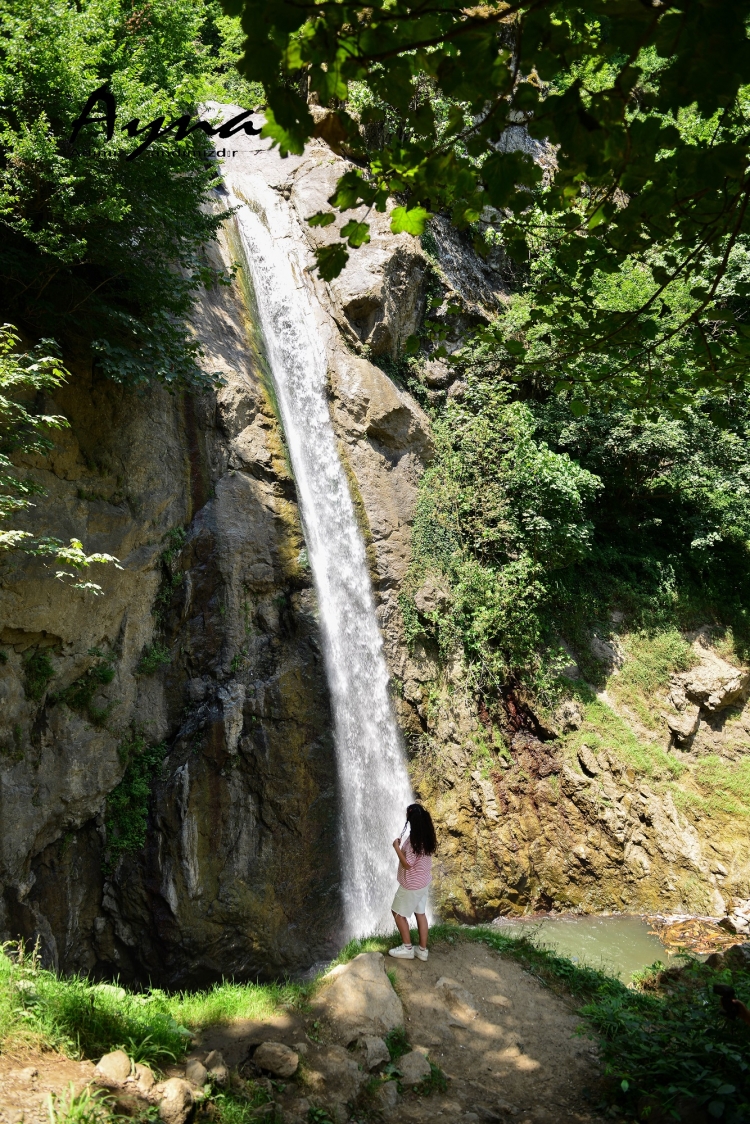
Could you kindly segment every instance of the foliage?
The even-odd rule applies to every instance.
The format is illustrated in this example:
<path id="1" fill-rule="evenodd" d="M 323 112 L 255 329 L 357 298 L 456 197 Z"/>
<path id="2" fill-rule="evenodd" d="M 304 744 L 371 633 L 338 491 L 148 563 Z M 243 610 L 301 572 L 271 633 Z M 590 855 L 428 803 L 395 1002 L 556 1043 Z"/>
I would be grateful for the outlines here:
<path id="1" fill-rule="evenodd" d="M 207 9 L 188 0 L 153 0 L 144 8 L 135 7 L 127 0 L 56 0 L 41 6 L 30 0 L 16 0 L 0 10 L 0 100 L 4 107 L 0 139 L 0 300 L 25 333 L 33 337 L 53 334 L 65 347 L 94 356 L 98 370 L 119 381 L 139 385 L 158 379 L 169 385 L 205 385 L 211 377 L 200 369 L 200 346 L 187 336 L 184 325 L 198 287 L 222 279 L 201 256 L 201 247 L 213 237 L 222 217 L 203 205 L 216 176 L 206 161 L 210 142 L 200 129 L 177 144 L 172 136 L 151 146 L 135 160 L 124 159 L 134 147 L 122 124 L 136 118 L 143 122 L 194 112 L 214 62 L 201 39 Z M 106 80 L 117 101 L 119 120 L 110 141 L 100 124 L 86 126 L 73 146 L 70 128 L 89 97 Z"/>
<path id="2" fill-rule="evenodd" d="M 589 556 L 592 530 L 586 511 L 600 487 L 599 480 L 569 457 L 534 439 L 535 422 L 530 406 L 509 400 L 508 385 L 470 377 L 463 401 L 448 399 L 443 415 L 435 420 L 437 456 L 422 478 L 413 532 L 413 562 L 403 593 L 412 595 L 427 575 L 450 589 L 446 608 L 419 616 L 422 633 L 434 636 L 443 653 L 461 643 L 470 662 L 479 668 L 484 680 L 498 685 L 510 674 L 524 674 L 538 663 L 537 653 L 546 635 L 542 615 L 550 590 L 549 576 Z M 415 609 L 406 618 L 408 631 L 416 635 Z"/>
<path id="3" fill-rule="evenodd" d="M 62 702 L 85 716 L 93 725 L 100 726 L 105 725 L 111 711 L 112 703 L 102 708 L 96 706 L 94 702 L 95 696 L 114 679 L 116 673 L 113 665 L 114 657 L 112 653 L 105 655 L 97 648 L 91 648 L 88 653 L 95 661 L 92 667 L 65 689 L 57 694 L 52 701 L 56 703 Z"/>
<path id="4" fill-rule="evenodd" d="M 27 473 L 21 474 L 11 458 L 20 454 L 26 456 L 47 453 L 53 447 L 47 431 L 67 427 L 68 423 L 63 416 L 39 412 L 35 401 L 47 391 L 55 390 L 69 375 L 57 358 L 44 352 L 54 348 L 54 341 L 43 339 L 38 346 L 26 352 L 16 350 L 21 338 L 11 325 L 5 324 L 0 327 L 0 522 L 33 506 L 30 496 L 44 494 L 44 489 Z M 72 565 L 78 574 L 58 570 L 56 577 L 60 580 L 73 578 L 73 588 L 101 593 L 98 584 L 82 580 L 78 575 L 93 563 L 118 563 L 112 556 L 98 553 L 86 556 L 80 541 L 72 539 L 67 547 L 59 540 L 51 537 L 36 538 L 30 531 L 0 530 L 0 553 L 17 549 L 36 556 L 49 557 L 60 563 Z"/>
<path id="5" fill-rule="evenodd" d="M 748 228 L 747 125 L 750 46 L 747 33 L 749 0 L 717 0 L 709 6 L 689 0 L 654 5 L 606 0 L 497 0 L 470 10 L 457 0 L 426 7 L 418 0 L 380 0 L 364 8 L 354 0 L 335 0 L 311 7 L 284 0 L 222 0 L 225 11 L 242 17 L 246 38 L 239 70 L 265 87 L 269 105 L 264 132 L 285 152 L 300 152 L 309 136 L 318 135 L 362 165 L 344 173 L 328 203 L 343 212 L 361 205 L 383 211 L 390 196 L 401 196 L 392 214 L 392 228 L 420 234 L 431 211 L 448 211 L 457 227 L 467 227 L 488 214 L 508 255 L 524 263 L 543 241 L 548 261 L 544 287 L 533 291 L 531 317 L 549 339 L 536 353 L 511 334 L 500 333 L 494 343 L 509 365 L 582 384 L 582 396 L 591 395 L 598 381 L 615 380 L 617 392 L 642 403 L 671 402 L 672 374 L 679 373 L 677 398 L 744 386 L 750 331 L 727 296 L 744 299 L 746 281 L 730 282 L 730 293 L 720 290 Z M 623 267 L 646 275 L 646 291 L 629 306 L 601 299 L 600 288 Z M 348 259 L 344 230 L 341 242 L 326 246 L 317 256 L 322 276 L 335 277 Z M 306 102 L 310 90 L 330 113 L 316 123 Z M 354 246 L 366 240 L 366 222 L 358 222 Z M 545 151 L 546 178 L 533 154 Z M 674 366 L 672 344 L 683 352 Z"/>
<path id="6" fill-rule="evenodd" d="M 392 1062 L 396 1062 L 401 1057 L 410 1052 L 411 1048 L 408 1040 L 407 1033 L 404 1027 L 396 1027 L 389 1030 L 384 1039 L 386 1045 Z"/>
<path id="7" fill-rule="evenodd" d="M 438 1065 L 428 1059 L 430 1070 L 430 1075 L 414 1087 L 414 1092 L 420 1096 L 428 1096 L 434 1093 L 445 1093 L 448 1089 L 448 1081 L 446 1075 Z"/>
<path id="8" fill-rule="evenodd" d="M 41 969 L 37 956 L 29 956 L 21 946 L 5 945 L 0 958 L 0 1040 L 17 1044 L 41 1045 L 64 1052 L 70 1056 L 98 1058 L 104 1053 L 121 1047 L 131 1052 L 144 1042 L 151 1043 L 150 1054 L 152 1058 L 170 1060 L 183 1055 L 190 1033 L 177 1023 L 161 993 L 136 994 L 108 985 L 94 984 L 81 977 L 58 978 L 54 973 Z"/>
<path id="9" fill-rule="evenodd" d="M 71 1083 L 66 1093 L 61 1095 L 49 1094 L 48 1103 L 50 1124 L 109 1124 L 114 1119 L 111 1112 L 112 1098 L 107 1096 L 103 1090 L 92 1091 L 88 1086 L 76 1094 L 75 1086 Z"/>
<path id="10" fill-rule="evenodd" d="M 136 674 L 142 676 L 152 676 L 162 666 L 171 663 L 171 654 L 169 650 L 166 646 L 155 643 L 145 647 L 136 670 Z"/>
<path id="11" fill-rule="evenodd" d="M 466 349 L 464 395 L 432 406 L 437 455 L 422 478 L 413 532 L 413 562 L 399 599 L 409 642 L 433 640 L 444 654 L 460 647 L 481 682 L 496 685 L 514 675 L 542 697 L 554 691 L 559 669 L 570 660 L 558 645 L 564 637 L 589 682 L 602 685 L 605 669 L 590 653 L 592 627 L 608 633 L 614 608 L 627 621 L 629 659 L 612 688 L 624 698 L 651 692 L 694 659 L 678 630 L 713 622 L 718 632 L 730 627 L 735 658 L 750 651 L 748 544 L 750 537 L 750 429 L 746 406 L 739 406 L 729 424 L 719 425 L 703 411 L 688 408 L 681 417 L 639 418 L 635 409 L 596 409 L 577 419 L 560 399 L 513 401 L 510 384 L 484 371 L 473 349 Z M 441 591 L 430 611 L 418 611 L 414 597 L 427 580 Z"/>
<path id="12" fill-rule="evenodd" d="M 211 1101 L 212 1119 L 218 1120 L 218 1124 L 254 1124 L 258 1119 L 258 1108 L 269 1102 L 269 1095 L 263 1088 L 250 1088 L 250 1095 L 246 1096 L 235 1093 L 221 1092 L 213 1096 Z M 263 1119 L 273 1119 L 265 1115 Z"/>
<path id="13" fill-rule="evenodd" d="M 108 796 L 106 820 L 108 863 L 113 867 L 122 854 L 134 854 L 142 850 L 146 839 L 148 812 L 153 783 L 167 751 L 164 743 L 148 747 L 143 736 L 137 736 L 121 746 L 121 754 L 128 762 L 122 780 Z"/>
<path id="14" fill-rule="evenodd" d="M 34 649 L 23 659 L 24 679 L 24 690 L 27 698 L 37 701 L 42 699 L 46 691 L 48 684 L 56 672 L 47 652 L 39 649 Z"/>
<path id="15" fill-rule="evenodd" d="M 333 1124 L 330 1116 L 323 1108 L 312 1106 L 308 1109 L 307 1120 L 308 1124 Z"/>

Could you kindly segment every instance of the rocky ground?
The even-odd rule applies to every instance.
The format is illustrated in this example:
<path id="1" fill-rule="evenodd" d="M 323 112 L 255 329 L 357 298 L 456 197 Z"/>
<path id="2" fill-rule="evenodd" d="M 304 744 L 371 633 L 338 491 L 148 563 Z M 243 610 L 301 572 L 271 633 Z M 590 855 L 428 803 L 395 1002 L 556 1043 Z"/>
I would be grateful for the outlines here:
<path id="1" fill-rule="evenodd" d="M 351 1121 L 515 1121 L 519 1124 L 595 1124 L 600 1074 L 596 1051 L 589 1039 L 577 1033 L 580 1024 L 573 1003 L 548 991 L 519 967 L 485 946 L 442 942 L 434 948 L 428 962 L 394 960 L 375 952 L 364 953 L 328 974 L 308 1011 L 288 1010 L 265 1022 L 245 1020 L 210 1028 L 198 1035 L 186 1063 L 155 1075 L 144 1065 L 133 1066 L 122 1050 L 108 1055 L 97 1063 L 71 1061 L 52 1054 L 0 1057 L 0 1121 L 4 1124 L 41 1124 L 49 1120 L 48 1094 L 63 1092 L 68 1086 L 104 1088 L 114 1097 L 117 1110 L 132 1115 L 158 1105 L 159 1118 L 167 1124 L 212 1118 L 211 1094 L 227 1090 L 237 1094 L 260 1087 L 269 1098 L 256 1112 L 259 1120 L 306 1124 L 312 1109 L 324 1110 L 335 1124 Z M 404 1053 L 391 1062 L 395 1037 Z"/>

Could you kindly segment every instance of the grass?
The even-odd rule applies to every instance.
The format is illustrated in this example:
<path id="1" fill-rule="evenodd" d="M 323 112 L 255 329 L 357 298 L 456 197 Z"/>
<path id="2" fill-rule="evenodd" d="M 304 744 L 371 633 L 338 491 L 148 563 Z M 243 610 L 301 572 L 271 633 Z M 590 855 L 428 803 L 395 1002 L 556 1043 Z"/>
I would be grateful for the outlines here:
<path id="1" fill-rule="evenodd" d="M 750 1112 L 750 1067 L 746 1026 L 725 1020 L 711 987 L 717 982 L 735 987 L 738 998 L 750 1003 L 750 971 L 731 966 L 716 970 L 686 957 L 684 968 L 665 970 L 658 964 L 640 975 L 634 988 L 603 972 L 568 959 L 524 937 L 513 937 L 491 928 L 438 925 L 432 929 L 432 942 L 480 942 L 516 962 L 546 987 L 577 999 L 586 1024 L 582 1031 L 598 1039 L 605 1072 L 604 1104 L 616 1106 L 628 1116 L 646 1120 L 648 1110 L 669 1112 L 676 1120 L 689 1102 L 728 1124 L 746 1121 Z M 59 1050 L 71 1056 L 95 1058 L 118 1047 L 155 1065 L 183 1056 L 194 1029 L 239 1018 L 264 1018 L 283 1007 L 304 1007 L 317 984 L 278 983 L 263 985 L 223 983 L 205 991 L 168 995 L 158 989 L 136 994 L 114 985 L 96 985 L 83 978 L 62 979 L 41 968 L 37 954 L 29 955 L 23 947 L 6 945 L 0 956 L 0 1043 L 4 1049 L 26 1045 Z M 213 1099 L 212 1116 L 222 1124 L 249 1124 L 267 1093 L 248 1082 L 244 1092 L 219 1092 Z M 99 1124 L 107 1119 L 104 1106 L 65 1095 L 52 1107 L 51 1124 Z M 375 937 L 348 943 L 336 961 L 343 964 L 364 950 L 386 952 L 395 939 Z M 386 1038 L 393 1066 L 410 1048 L 406 1031 L 399 1027 Z M 420 1091 L 425 1094 L 444 1089 L 444 1077 L 436 1066 Z"/>
<path id="2" fill-rule="evenodd" d="M 136 994 L 118 986 L 95 984 L 83 977 L 62 978 L 40 967 L 38 956 L 27 952 L 22 945 L 7 944 L 0 953 L 0 1043 L 57 1050 L 73 1058 L 87 1057 L 95 1060 L 110 1050 L 122 1048 L 135 1060 L 141 1060 L 156 1066 L 183 1057 L 194 1029 L 239 1018 L 264 1018 L 282 1008 L 304 1004 L 312 985 L 288 983 L 254 984 L 222 983 L 204 991 L 173 994 L 154 989 Z"/>
<path id="3" fill-rule="evenodd" d="M 150 676 L 156 673 L 159 668 L 171 662 L 171 654 L 169 650 L 166 646 L 157 643 L 147 646 L 144 649 L 136 670 L 136 675 L 144 677 Z"/>
<path id="4" fill-rule="evenodd" d="M 114 1120 L 111 1109 L 112 1099 L 102 1091 L 92 1091 L 87 1087 L 77 1094 L 74 1086 L 71 1082 L 66 1093 L 61 1095 L 49 1094 L 47 1106 L 50 1124 L 110 1124 Z"/>
<path id="5" fill-rule="evenodd" d="M 613 757 L 640 776 L 645 776 L 656 780 L 680 778 L 686 767 L 657 743 L 638 738 L 629 725 L 604 702 L 589 694 L 584 704 L 584 719 L 580 728 L 566 737 L 565 744 L 574 754 L 583 743 L 596 753 L 605 750 Z"/>
<path id="6" fill-rule="evenodd" d="M 611 676 L 606 688 L 620 703 L 629 708 L 647 729 L 663 729 L 663 722 L 654 706 L 654 697 L 668 687 L 672 673 L 687 670 L 698 662 L 698 658 L 691 647 L 675 627 L 656 633 L 639 632 L 626 635 L 621 642 L 626 660 L 617 675 Z"/>
<path id="7" fill-rule="evenodd" d="M 745 817 L 750 816 L 750 760 L 746 757 L 733 763 L 716 755 L 707 755 L 696 762 L 693 771 L 693 779 L 701 790 L 706 806 L 712 810 L 724 812 Z"/>

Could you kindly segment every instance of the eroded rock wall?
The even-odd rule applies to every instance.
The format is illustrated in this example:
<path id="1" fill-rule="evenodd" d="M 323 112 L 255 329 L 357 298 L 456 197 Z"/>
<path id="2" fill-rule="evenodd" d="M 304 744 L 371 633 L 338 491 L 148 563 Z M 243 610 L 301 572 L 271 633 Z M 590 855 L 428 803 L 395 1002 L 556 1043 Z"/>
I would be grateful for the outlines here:
<path id="1" fill-rule="evenodd" d="M 0 588 L 1 769 L 2 844 L 0 938 L 40 937 L 45 960 L 59 969 L 173 985 L 298 970 L 333 951 L 339 937 L 338 798 L 329 702 L 318 633 L 316 606 L 292 477 L 244 277 L 233 285 L 203 295 L 193 325 L 206 350 L 206 365 L 224 376 L 215 394 L 171 397 L 157 387 L 140 396 L 102 381 L 82 366 L 52 405 L 72 421 L 54 454 L 27 466 L 48 493 L 26 520 L 31 531 L 83 539 L 87 549 L 115 554 L 123 568 L 101 568 L 102 598 L 63 588 L 39 562 L 15 556 L 3 569 Z M 308 278 L 318 297 L 321 330 L 330 356 L 332 409 L 365 536 L 390 648 L 398 647 L 397 583 L 408 562 L 408 530 L 421 468 L 431 449 L 427 419 L 413 400 L 365 357 L 372 352 L 394 353 L 422 315 L 424 256 L 411 238 L 389 234 L 384 218 L 371 245 L 335 287 Z M 330 193 L 331 157 L 320 144 L 305 161 L 282 161 L 264 145 L 261 173 L 287 210 L 292 238 L 303 239 L 298 220 L 314 196 Z M 143 748 L 161 745 L 164 760 L 151 777 L 145 847 L 116 848 L 111 806 L 129 786 Z M 210 253 L 229 265 L 235 259 L 231 230 Z"/>

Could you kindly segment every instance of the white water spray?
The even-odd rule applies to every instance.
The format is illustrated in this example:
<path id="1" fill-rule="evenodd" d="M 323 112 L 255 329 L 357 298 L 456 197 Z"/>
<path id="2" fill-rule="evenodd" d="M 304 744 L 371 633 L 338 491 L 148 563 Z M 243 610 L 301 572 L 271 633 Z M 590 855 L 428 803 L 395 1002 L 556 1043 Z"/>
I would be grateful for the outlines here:
<path id="1" fill-rule="evenodd" d="M 243 179 L 241 187 L 244 200 L 235 218 L 252 284 L 298 491 L 310 563 L 318 599 L 329 686 L 332 698 L 342 820 L 341 845 L 344 917 L 348 937 L 394 927 L 389 909 L 394 890 L 397 861 L 391 843 L 403 828 L 405 809 L 413 797 L 388 692 L 388 676 L 367 567 L 364 545 L 337 446 L 326 397 L 327 361 L 307 288 L 299 275 L 300 266 L 272 236 L 288 225 L 266 186 Z M 250 190 L 257 200 L 246 202 Z"/>

